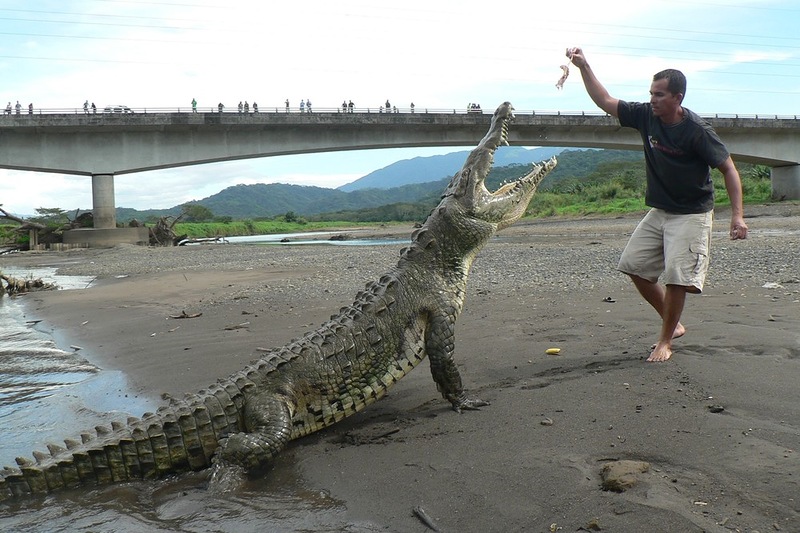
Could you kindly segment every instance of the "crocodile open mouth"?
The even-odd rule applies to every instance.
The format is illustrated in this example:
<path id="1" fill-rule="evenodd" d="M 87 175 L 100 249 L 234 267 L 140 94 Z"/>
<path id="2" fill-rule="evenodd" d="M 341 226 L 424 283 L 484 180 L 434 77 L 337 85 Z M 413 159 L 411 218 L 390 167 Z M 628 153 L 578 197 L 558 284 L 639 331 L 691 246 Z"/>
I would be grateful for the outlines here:
<path id="1" fill-rule="evenodd" d="M 529 186 L 538 186 L 544 177 L 557 165 L 556 157 L 552 157 L 548 160 L 544 160 L 534 165 L 532 170 L 527 174 L 513 181 L 503 183 L 498 189 L 491 194 L 494 196 L 498 196 L 506 194 L 514 194 L 514 192 Z"/>
<path id="2" fill-rule="evenodd" d="M 557 158 L 553 157 L 548 160 L 544 160 L 534 165 L 531 171 L 525 175 L 509 182 L 504 182 L 492 195 L 498 195 L 509 194 L 520 188 L 531 185 L 537 186 L 546 175 L 557 165 Z M 508 140 L 510 125 L 515 119 L 513 112 L 514 108 L 509 103 L 507 113 L 502 119 L 500 127 L 500 136 L 499 141 L 495 146 L 490 147 L 491 157 L 491 163 L 494 163 L 494 155 L 500 146 L 509 146 Z"/>
<path id="3" fill-rule="evenodd" d="M 509 133 L 514 119 L 513 108 L 509 102 L 503 102 L 496 111 L 489 131 L 469 157 L 461 172 L 451 184 L 451 190 L 477 218 L 496 225 L 498 230 L 510 225 L 524 215 L 528 204 L 543 178 L 558 165 L 555 157 L 535 164 L 529 172 L 517 179 L 503 183 L 492 193 L 486 187 L 485 181 L 493 166 L 495 153 L 499 147 L 509 145 Z"/>

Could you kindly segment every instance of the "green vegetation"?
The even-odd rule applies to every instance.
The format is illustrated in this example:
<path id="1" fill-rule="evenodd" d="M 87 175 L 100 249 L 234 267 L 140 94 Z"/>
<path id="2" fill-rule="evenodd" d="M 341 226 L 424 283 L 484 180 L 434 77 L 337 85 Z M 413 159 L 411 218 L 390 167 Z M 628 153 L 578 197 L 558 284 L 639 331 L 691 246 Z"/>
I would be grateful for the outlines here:
<path id="1" fill-rule="evenodd" d="M 188 222 L 205 222 L 214 220 L 214 215 L 211 209 L 198 203 L 186 203 L 181 206 L 183 218 Z"/>
<path id="2" fill-rule="evenodd" d="M 348 221 L 320 221 L 314 222 L 298 221 L 288 222 L 282 217 L 271 220 L 244 220 L 228 222 L 207 222 L 197 223 L 193 222 L 177 223 L 174 229 L 177 235 L 186 235 L 190 238 L 206 238 L 225 237 L 245 235 L 260 235 L 282 233 L 292 233 L 334 229 L 339 228 L 352 228 L 361 225 L 373 225 L 365 221 L 361 224 Z"/>
<path id="3" fill-rule="evenodd" d="M 237 217 L 227 213 L 221 215 L 211 204 L 192 202 L 164 211 L 124 211 L 131 217 L 138 216 L 152 227 L 161 217 L 181 217 L 174 227 L 175 234 L 196 238 L 209 238 L 325 230 L 381 224 L 422 222 L 437 204 L 450 178 L 437 181 L 411 184 L 387 190 L 369 189 L 347 193 L 326 189 L 275 184 L 252 186 L 241 185 L 227 189 L 216 196 L 229 202 L 220 205 L 222 210 L 237 202 L 248 215 Z M 562 151 L 557 168 L 544 179 L 525 216 L 534 217 L 602 215 L 611 216 L 624 213 L 644 211 L 645 169 L 642 153 L 608 150 Z M 770 167 L 739 163 L 738 167 L 742 180 L 745 204 L 771 203 Z M 530 164 L 513 164 L 493 169 L 485 181 L 488 190 L 496 190 L 505 182 L 514 180 L 532 170 Z M 66 212 L 58 208 L 40 208 L 31 220 L 52 230 L 70 222 Z M 16 224 L 0 225 L 0 242 L 27 242 L 27 234 L 15 232 Z M 267 203 L 279 196 L 283 214 L 255 215 L 252 206 Z M 717 206 L 727 206 L 729 202 L 721 174 L 715 170 L 712 175 L 716 192 Z M 306 208 L 310 204 L 329 206 L 327 211 L 310 213 Z"/>
<path id="4" fill-rule="evenodd" d="M 338 221 L 343 221 L 349 223 L 356 223 L 360 222 L 369 223 L 410 222 L 422 222 L 439 201 L 438 197 L 425 199 L 415 203 L 395 203 L 373 208 L 354 210 L 344 210 L 316 215 L 308 218 L 313 222 L 329 224 Z"/>
<path id="5" fill-rule="evenodd" d="M 0 244 L 4 245 L 6 244 L 17 243 L 20 238 L 14 230 L 19 226 L 16 224 L 0 224 Z M 24 242 L 27 242 L 27 236 L 26 239 Z"/>
<path id="6" fill-rule="evenodd" d="M 580 178 L 566 177 L 556 180 L 545 181 L 529 206 L 526 216 L 537 217 L 565 216 L 610 215 L 644 211 L 645 173 L 643 160 L 635 161 L 610 161 L 599 164 L 594 171 Z M 436 187 L 437 193 L 427 195 L 417 202 L 401 202 L 374 208 L 343 210 L 301 218 L 293 210 L 271 219 L 251 219 L 223 222 L 192 222 L 178 223 L 175 228 L 177 234 L 186 234 L 192 238 L 224 237 L 228 236 L 285 233 L 341 228 L 380 223 L 403 222 L 422 222 L 439 201 L 439 196 L 446 185 L 446 179 Z M 767 203 L 771 201 L 771 186 L 768 167 L 740 163 L 738 166 L 742 180 L 745 203 Z M 487 187 L 491 190 L 498 188 L 502 182 L 523 175 L 530 167 L 523 165 L 511 165 L 492 172 L 487 181 Z M 729 205 L 723 178 L 717 170 L 712 173 L 718 206 Z"/>
<path id="7" fill-rule="evenodd" d="M 601 164 L 594 173 L 584 179 L 565 179 L 550 187 L 542 187 L 529 206 L 527 215 L 536 217 L 557 216 L 609 215 L 647 210 L 644 200 L 645 186 L 644 161 L 637 164 L 613 162 Z M 769 168 L 757 165 L 739 164 L 738 168 L 741 176 L 745 204 L 771 202 L 771 184 L 769 176 Z M 723 177 L 718 171 L 714 170 L 712 174 L 716 195 L 716 205 L 721 206 L 729 205 Z"/>
<path id="8" fill-rule="evenodd" d="M 56 227 L 68 223 L 69 219 L 67 213 L 62 208 L 36 208 L 36 216 L 30 218 L 30 221 L 47 226 Z"/>

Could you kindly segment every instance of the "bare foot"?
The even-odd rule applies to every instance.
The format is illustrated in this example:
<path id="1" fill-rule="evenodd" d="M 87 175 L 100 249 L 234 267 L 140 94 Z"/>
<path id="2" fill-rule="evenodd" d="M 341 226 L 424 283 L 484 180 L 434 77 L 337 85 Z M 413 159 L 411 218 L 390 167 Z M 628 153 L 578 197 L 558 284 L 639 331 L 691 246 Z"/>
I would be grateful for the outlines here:
<path id="1" fill-rule="evenodd" d="M 684 336 L 686 332 L 686 328 L 680 323 L 679 322 L 673 333 L 672 339 L 680 338 L 680 337 Z M 657 348 L 657 343 L 653 343 L 650 347 L 651 351 L 655 350 L 656 346 Z"/>
<path id="2" fill-rule="evenodd" d="M 647 359 L 647 362 L 661 362 L 669 360 L 672 354 L 671 346 L 659 342 L 653 349 L 652 353 L 650 355 Z"/>

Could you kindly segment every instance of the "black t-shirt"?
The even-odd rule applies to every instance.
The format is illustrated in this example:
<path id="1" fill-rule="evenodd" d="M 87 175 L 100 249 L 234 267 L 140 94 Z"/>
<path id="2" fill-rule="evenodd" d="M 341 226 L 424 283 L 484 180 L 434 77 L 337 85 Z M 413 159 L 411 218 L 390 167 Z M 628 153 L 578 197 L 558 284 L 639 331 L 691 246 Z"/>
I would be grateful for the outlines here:
<path id="1" fill-rule="evenodd" d="M 637 129 L 641 135 L 646 163 L 647 187 L 645 200 L 646 205 L 674 213 L 687 214 L 708 212 L 714 208 L 714 190 L 709 169 L 719 167 L 729 157 L 729 153 L 712 127 L 695 113 L 685 108 L 684 120 L 676 124 L 667 125 L 652 114 L 652 108 L 650 103 L 627 102 L 619 100 L 618 115 L 620 125 Z"/>

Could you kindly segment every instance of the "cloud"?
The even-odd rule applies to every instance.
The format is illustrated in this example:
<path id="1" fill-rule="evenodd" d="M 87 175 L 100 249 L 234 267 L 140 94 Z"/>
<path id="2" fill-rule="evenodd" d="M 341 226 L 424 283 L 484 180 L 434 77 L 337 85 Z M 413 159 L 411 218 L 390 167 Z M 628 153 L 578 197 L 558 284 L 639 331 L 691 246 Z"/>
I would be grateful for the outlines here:
<path id="1" fill-rule="evenodd" d="M 168 3 L 98 2 L 67 0 L 55 3 L 51 13 L 7 10 L 8 17 L 0 21 L 0 73 L 3 77 L 4 99 L 49 108 L 79 111 L 86 98 L 100 107 L 111 103 L 151 109 L 188 109 L 194 97 L 202 108 L 257 101 L 262 109 L 283 107 L 284 100 L 312 99 L 316 109 L 338 107 L 345 98 L 364 108 L 381 106 L 387 98 L 401 108 L 414 102 L 419 110 L 461 108 L 474 101 L 489 109 L 508 99 L 521 111 L 596 111 L 575 68 L 562 92 L 555 89 L 567 46 L 583 46 L 597 75 L 615 97 L 634 100 L 645 99 L 653 72 L 668 67 L 682 68 L 690 77 L 691 107 L 697 112 L 746 113 L 795 113 L 798 78 L 791 63 L 793 47 L 775 46 L 794 38 L 794 18 L 787 16 L 789 2 L 734 0 L 723 9 L 709 3 L 685 4 L 678 19 L 671 3 L 622 0 L 581 4 L 580 9 L 566 9 L 564 4 L 533 2 L 490 8 L 482 0 L 385 2 L 308 0 L 300 4 L 241 0 L 225 3 Z M 360 177 L 396 160 L 430 152 L 410 150 L 308 155 L 214 164 L 117 177 L 117 206 L 166 207 L 207 196 L 235 183 L 276 181 L 333 186 L 346 179 Z M 91 207 L 90 179 L 0 171 L 0 201 L 29 206 Z M 35 183 L 38 191 L 25 191 L 24 183 Z M 712 14 L 717 26 L 707 26 Z"/>
<path id="2" fill-rule="evenodd" d="M 9 170 L 0 170 L 0 203 L 4 204 L 4 208 L 12 212 L 27 215 L 34 214 L 36 208 L 51 208 L 74 209 L 80 207 L 91 210 L 92 205 L 91 178 L 83 176 L 69 176 L 57 174 L 39 173 Z"/>

